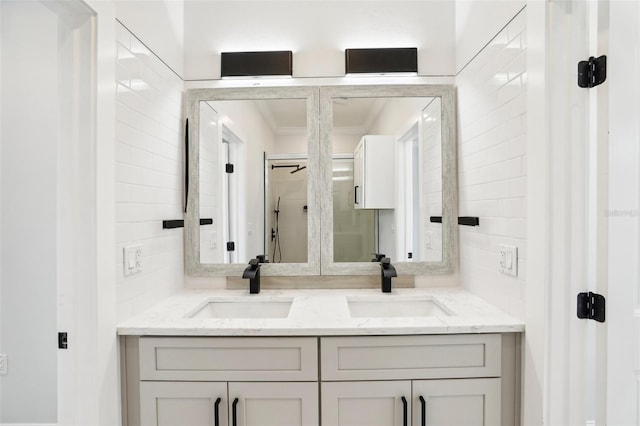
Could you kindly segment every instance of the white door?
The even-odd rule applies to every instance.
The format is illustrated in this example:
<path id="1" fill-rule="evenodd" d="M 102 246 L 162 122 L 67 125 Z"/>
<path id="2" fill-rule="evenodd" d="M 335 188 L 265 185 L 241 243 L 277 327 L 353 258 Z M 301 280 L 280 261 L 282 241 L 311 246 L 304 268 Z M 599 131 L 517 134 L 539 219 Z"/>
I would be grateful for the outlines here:
<path id="1" fill-rule="evenodd" d="M 552 262 L 551 281 L 548 376 L 546 385 L 547 421 L 551 424 L 640 425 L 640 276 L 638 266 L 640 262 L 640 84 L 638 80 L 640 69 L 640 29 L 640 4 L 636 1 L 583 0 L 571 2 L 549 2 L 548 12 L 551 42 L 549 46 L 549 91 L 551 148 L 548 156 L 551 168 L 557 168 L 557 173 L 552 175 L 551 203 L 550 258 Z M 607 78 L 603 84 L 591 89 L 578 89 L 576 82 L 576 61 L 607 54 Z M 606 319 L 604 323 L 575 319 L 575 299 L 577 291 L 593 291 L 606 296 Z"/>
<path id="2" fill-rule="evenodd" d="M 413 396 L 412 401 L 413 405 L 412 426 L 464 426 L 501 425 L 501 408 L 500 401 L 501 383 L 499 378 L 484 378 L 482 379 L 429 380 L 413 381 Z"/>
<path id="3" fill-rule="evenodd" d="M 422 260 L 419 245 L 420 215 L 421 187 L 419 176 L 420 169 L 419 162 L 419 127 L 417 122 L 397 142 L 398 155 L 397 168 L 399 170 L 397 178 L 395 191 L 399 194 L 395 211 L 395 229 L 403 231 L 396 233 L 396 245 L 398 249 L 395 258 L 400 261 Z"/>
<path id="4" fill-rule="evenodd" d="M 397 426 L 408 425 L 411 411 L 411 381 L 355 381 L 353 382 L 328 382 L 322 383 L 322 399 L 321 404 L 322 426 Z"/>
<path id="5" fill-rule="evenodd" d="M 232 165 L 232 172 L 227 172 L 223 167 L 223 221 L 225 229 L 225 248 L 228 252 L 224 263 L 245 263 L 248 259 L 246 253 L 245 204 L 246 191 L 245 178 L 247 172 L 245 156 L 245 144 L 243 140 L 230 130 L 227 126 L 223 124 L 221 131 L 221 138 L 223 146 L 223 157 L 226 164 Z M 231 251 L 227 249 L 226 244 L 231 242 L 235 244 Z"/>
<path id="6" fill-rule="evenodd" d="M 74 424 L 86 409 L 76 395 L 87 391 L 82 370 L 95 355 L 90 349 L 94 336 L 85 334 L 94 325 L 87 319 L 95 317 L 95 307 L 88 296 L 95 294 L 96 283 L 95 140 L 95 89 L 92 85 L 96 76 L 95 30 L 95 14 L 83 1 L 0 2 L 1 27 L 2 101 L 1 187 L 2 221 L 2 323 L 0 350 L 9 357 L 9 371 L 1 378 L 3 394 L 0 398 L 0 422 Z M 57 331 L 68 332 L 68 349 L 58 349 Z"/>
<path id="7" fill-rule="evenodd" d="M 640 3 L 636 1 L 610 1 L 609 6 L 609 46 L 607 82 L 608 86 L 609 151 L 608 258 L 608 280 L 606 318 L 607 329 L 606 390 L 600 396 L 606 403 L 606 425 L 640 425 L 640 249 L 640 83 L 639 79 L 640 73 Z"/>
<path id="8" fill-rule="evenodd" d="M 159 382 L 149 381 L 140 383 L 140 424 L 147 426 L 227 426 L 228 422 L 227 409 L 227 382 Z"/>
<path id="9" fill-rule="evenodd" d="M 319 422 L 318 405 L 318 382 L 230 382 L 229 387 L 229 400 L 230 426 L 317 426 Z"/>

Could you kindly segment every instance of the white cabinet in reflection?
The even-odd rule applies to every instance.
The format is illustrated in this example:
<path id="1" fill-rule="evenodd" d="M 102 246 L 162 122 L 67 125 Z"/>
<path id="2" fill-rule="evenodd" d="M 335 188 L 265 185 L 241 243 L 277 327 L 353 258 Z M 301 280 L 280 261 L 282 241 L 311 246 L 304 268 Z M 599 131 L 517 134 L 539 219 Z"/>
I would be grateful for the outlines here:
<path id="1" fill-rule="evenodd" d="M 395 209 L 395 137 L 386 135 L 364 135 L 354 150 L 354 209 Z"/>

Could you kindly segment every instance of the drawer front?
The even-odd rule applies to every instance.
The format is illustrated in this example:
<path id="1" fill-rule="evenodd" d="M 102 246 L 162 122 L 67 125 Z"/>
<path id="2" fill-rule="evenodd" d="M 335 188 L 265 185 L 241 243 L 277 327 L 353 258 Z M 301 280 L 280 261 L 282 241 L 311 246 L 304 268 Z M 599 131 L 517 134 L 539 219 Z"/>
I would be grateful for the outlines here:
<path id="1" fill-rule="evenodd" d="M 140 380 L 224 381 L 317 381 L 317 338 L 307 338 L 272 337 L 266 338 L 254 337 L 232 338 L 204 337 L 141 337 L 140 342 Z"/>
<path id="2" fill-rule="evenodd" d="M 482 377 L 499 377 L 501 373 L 501 336 L 497 334 L 480 334 L 476 335 L 409 336 L 349 337 L 329 337 L 321 339 L 321 377 L 323 381 L 356 380 L 374 380 Z"/>

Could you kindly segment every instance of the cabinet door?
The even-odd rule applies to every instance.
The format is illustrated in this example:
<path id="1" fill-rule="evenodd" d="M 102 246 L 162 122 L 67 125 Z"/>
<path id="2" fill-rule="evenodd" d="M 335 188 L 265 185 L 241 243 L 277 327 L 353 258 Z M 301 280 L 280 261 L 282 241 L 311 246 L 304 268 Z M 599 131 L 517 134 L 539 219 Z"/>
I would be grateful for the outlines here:
<path id="1" fill-rule="evenodd" d="M 141 425 L 148 426 L 227 426 L 228 422 L 227 411 L 227 382 L 146 382 L 142 381 L 140 385 L 140 417 Z"/>
<path id="2" fill-rule="evenodd" d="M 230 426 L 315 426 L 319 425 L 318 402 L 318 382 L 230 382 L 229 387 L 229 400 Z"/>
<path id="3" fill-rule="evenodd" d="M 381 381 L 355 382 L 328 382 L 322 383 L 322 426 L 401 426 L 409 424 L 409 413 L 411 413 L 411 381 Z"/>
<path id="4" fill-rule="evenodd" d="M 364 146 L 363 141 L 361 141 L 354 151 L 353 177 L 354 185 L 354 209 L 362 209 L 364 205 Z"/>
<path id="5" fill-rule="evenodd" d="M 501 389 L 499 377 L 490 379 L 465 379 L 443 380 L 426 380 L 413 382 L 413 426 L 450 426 L 501 425 L 500 394 Z"/>

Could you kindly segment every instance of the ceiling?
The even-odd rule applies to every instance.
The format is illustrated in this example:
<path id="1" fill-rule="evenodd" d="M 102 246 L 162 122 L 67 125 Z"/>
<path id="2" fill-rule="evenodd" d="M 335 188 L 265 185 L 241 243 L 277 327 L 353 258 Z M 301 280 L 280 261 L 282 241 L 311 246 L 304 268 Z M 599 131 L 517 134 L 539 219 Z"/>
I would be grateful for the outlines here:
<path id="1" fill-rule="evenodd" d="M 216 0 L 212 1 L 184 0 L 184 80 L 218 79 L 220 75 L 220 52 L 275 50 L 293 50 L 293 77 L 320 77 L 344 76 L 344 49 L 349 48 L 380 47 L 418 47 L 418 68 L 421 75 L 455 75 L 455 2 L 451 0 L 424 0 L 418 1 L 392 0 L 310 0 L 280 1 Z"/>
<path id="2" fill-rule="evenodd" d="M 334 100 L 333 105 L 334 128 L 346 130 L 365 130 L 383 107 L 385 100 L 378 98 L 339 98 Z M 306 128 L 306 115 L 305 100 L 299 99 L 282 99 L 278 100 L 265 100 L 255 101 L 262 114 L 275 131 L 279 131 Z"/>

